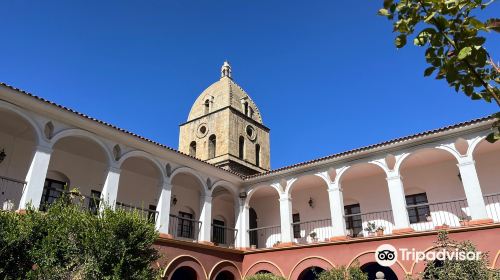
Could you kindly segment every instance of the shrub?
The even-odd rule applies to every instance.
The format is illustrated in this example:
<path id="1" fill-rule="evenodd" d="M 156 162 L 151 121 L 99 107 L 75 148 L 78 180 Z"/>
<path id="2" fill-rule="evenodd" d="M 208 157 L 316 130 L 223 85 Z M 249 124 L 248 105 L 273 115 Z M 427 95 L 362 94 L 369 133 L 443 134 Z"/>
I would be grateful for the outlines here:
<path id="1" fill-rule="evenodd" d="M 159 258 L 159 254 L 152 246 L 157 236 L 154 225 L 141 218 L 138 213 L 131 213 L 120 210 L 114 211 L 107 208 L 99 217 L 63 198 L 58 200 L 48 208 L 46 213 L 29 209 L 25 215 L 4 212 L 0 214 L 0 270 L 0 279 L 48 279 L 52 280 L 65 279 L 157 279 L 159 272 L 150 265 Z"/>
<path id="2" fill-rule="evenodd" d="M 280 276 L 278 276 L 268 273 L 260 273 L 262 274 L 257 274 L 244 278 L 247 280 L 285 280 L 285 278 Z"/>
<path id="3" fill-rule="evenodd" d="M 347 268 L 344 266 L 339 267 L 331 269 L 331 270 L 321 272 L 318 277 L 317 279 L 320 280 L 368 280 L 368 275 L 361 270 L 358 265 L 359 264 L 355 264 Z"/>

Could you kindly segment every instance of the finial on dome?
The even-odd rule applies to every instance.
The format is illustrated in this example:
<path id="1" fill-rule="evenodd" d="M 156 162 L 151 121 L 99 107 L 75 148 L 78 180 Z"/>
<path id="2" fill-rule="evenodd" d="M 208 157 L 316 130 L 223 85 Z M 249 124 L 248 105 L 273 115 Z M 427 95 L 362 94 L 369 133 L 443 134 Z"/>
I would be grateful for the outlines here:
<path id="1" fill-rule="evenodd" d="M 230 65 L 227 60 L 225 62 L 224 60 L 223 66 L 221 68 L 221 78 L 224 77 L 226 77 L 231 78 L 232 74 L 231 66 Z"/>

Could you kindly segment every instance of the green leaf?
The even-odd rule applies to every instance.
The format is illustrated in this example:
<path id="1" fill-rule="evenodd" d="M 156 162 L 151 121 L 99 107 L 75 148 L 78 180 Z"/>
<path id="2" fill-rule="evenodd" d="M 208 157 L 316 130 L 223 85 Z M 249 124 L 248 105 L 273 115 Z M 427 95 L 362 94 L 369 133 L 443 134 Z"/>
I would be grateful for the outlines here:
<path id="1" fill-rule="evenodd" d="M 424 73 L 424 77 L 430 76 L 434 71 L 436 68 L 434 67 L 427 67 L 429 68 L 425 69 Z"/>
<path id="2" fill-rule="evenodd" d="M 401 48 L 405 46 L 407 42 L 407 38 L 406 35 L 402 34 L 398 36 L 397 36 L 395 40 L 395 44 L 397 48 Z"/>
<path id="3" fill-rule="evenodd" d="M 471 55 L 472 52 L 472 48 L 470 47 L 465 47 L 461 49 L 458 55 L 458 59 L 461 60 L 462 60 L 466 58 L 470 55 Z"/>
<path id="4" fill-rule="evenodd" d="M 391 15 L 389 11 L 386 9 L 379 9 L 378 14 L 382 16 L 387 16 Z"/>

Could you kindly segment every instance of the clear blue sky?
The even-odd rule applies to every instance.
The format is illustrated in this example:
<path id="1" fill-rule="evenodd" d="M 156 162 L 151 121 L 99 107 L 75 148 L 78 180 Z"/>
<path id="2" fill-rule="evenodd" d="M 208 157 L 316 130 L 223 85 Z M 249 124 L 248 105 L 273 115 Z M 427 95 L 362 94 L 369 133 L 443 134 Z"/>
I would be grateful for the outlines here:
<path id="1" fill-rule="evenodd" d="M 219 78 L 219 71 L 224 58 L 232 63 L 234 80 L 247 91 L 259 106 L 266 125 L 271 128 L 271 156 L 273 169 L 279 167 L 491 114 L 497 110 L 496 105 L 473 101 L 449 89 L 444 82 L 422 77 L 425 66 L 422 49 L 411 46 L 401 50 L 394 49 L 390 22 L 375 15 L 382 1 L 169 1 L 152 0 L 132 1 L 19 1 L 2 1 L 0 32 L 0 80 L 71 108 L 176 148 L 178 143 L 178 125 L 185 121 L 192 103 L 204 89 Z M 500 51 L 500 35 L 491 36 L 487 45 L 498 61 Z M 499 14 L 500 5 L 497 1 L 490 9 L 490 15 Z"/>

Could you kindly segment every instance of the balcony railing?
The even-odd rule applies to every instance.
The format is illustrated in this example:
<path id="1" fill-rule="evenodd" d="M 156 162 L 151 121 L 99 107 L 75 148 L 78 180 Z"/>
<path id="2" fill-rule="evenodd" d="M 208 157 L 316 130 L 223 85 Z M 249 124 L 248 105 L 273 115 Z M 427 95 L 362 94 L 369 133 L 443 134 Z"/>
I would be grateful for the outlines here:
<path id="1" fill-rule="evenodd" d="M 237 229 L 223 226 L 217 225 L 212 224 L 212 233 L 211 240 L 215 245 L 219 246 L 230 247 L 234 247 L 236 238 L 238 231 Z"/>
<path id="2" fill-rule="evenodd" d="M 493 194 L 485 195 L 484 198 L 485 203 L 488 217 L 494 220 L 494 222 L 500 222 L 500 193 L 497 193 Z"/>
<path id="3" fill-rule="evenodd" d="M 407 206 L 408 214 L 410 222 L 410 226 L 416 231 L 424 231 L 433 230 L 440 227 L 459 227 L 464 225 L 470 218 L 468 210 L 467 199 L 458 200 L 435 203 L 425 203 Z"/>
<path id="4" fill-rule="evenodd" d="M 370 212 L 355 214 L 349 214 L 344 216 L 345 218 L 347 233 L 347 235 L 354 238 L 359 237 L 365 237 L 377 235 L 382 235 L 391 234 L 394 226 L 392 211 L 390 210 L 386 210 L 384 211 Z M 382 230 L 377 233 L 377 229 L 384 229 Z"/>
<path id="5" fill-rule="evenodd" d="M 253 228 L 248 230 L 250 245 L 253 248 L 267 248 L 275 246 L 281 243 L 281 226 L 270 226 L 257 228 Z"/>
<path id="6" fill-rule="evenodd" d="M 177 216 L 171 214 L 169 221 L 169 232 L 174 238 L 181 239 L 192 240 L 197 241 L 201 226 L 202 222 L 197 220 Z"/>
<path id="7" fill-rule="evenodd" d="M 144 208 L 131 205 L 120 202 L 116 202 L 116 207 L 117 209 L 121 209 L 125 211 L 134 212 L 138 213 L 141 217 L 148 220 L 152 222 L 155 222 L 158 216 L 159 212 L 155 210 L 149 209 Z"/>
<path id="8" fill-rule="evenodd" d="M 71 203 L 79 206 L 83 209 L 88 210 L 95 214 L 97 214 L 99 210 L 100 201 L 100 197 L 92 196 L 87 196 L 80 193 L 56 188 L 45 187 L 43 191 L 42 197 L 39 208 L 42 211 L 46 211 L 50 205 L 60 198 L 65 195 L 67 199 L 71 200 Z"/>
<path id="9" fill-rule="evenodd" d="M 315 220 L 302 222 L 298 222 L 292 223 L 294 237 L 298 243 L 311 243 L 319 241 L 325 241 L 333 236 L 333 228 L 331 223 L 331 219 L 323 219 L 319 220 Z"/>
<path id="10" fill-rule="evenodd" d="M 19 205 L 15 205 L 20 201 L 26 182 L 6 177 L 0 176 L 0 195 L 1 211 L 12 211 L 17 209 Z"/>

